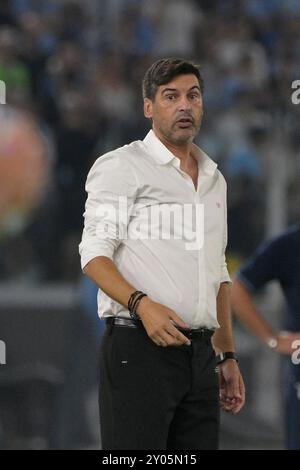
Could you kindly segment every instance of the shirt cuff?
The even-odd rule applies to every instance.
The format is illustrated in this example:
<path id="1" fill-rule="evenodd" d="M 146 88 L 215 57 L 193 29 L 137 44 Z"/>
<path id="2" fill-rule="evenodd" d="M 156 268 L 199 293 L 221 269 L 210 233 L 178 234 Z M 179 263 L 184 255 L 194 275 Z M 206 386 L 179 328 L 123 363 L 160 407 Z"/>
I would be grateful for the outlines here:
<path id="1" fill-rule="evenodd" d="M 99 242 L 99 241 L 91 243 L 86 244 L 82 242 L 79 246 L 79 251 L 81 258 L 81 267 L 83 271 L 85 267 L 92 259 L 101 256 L 105 256 L 113 261 L 114 253 L 119 243 L 114 240 L 104 240 L 106 241 Z"/>
<path id="2" fill-rule="evenodd" d="M 232 281 L 228 272 L 227 267 L 223 267 L 221 273 L 220 283 L 222 283 L 226 282 L 232 284 Z"/>

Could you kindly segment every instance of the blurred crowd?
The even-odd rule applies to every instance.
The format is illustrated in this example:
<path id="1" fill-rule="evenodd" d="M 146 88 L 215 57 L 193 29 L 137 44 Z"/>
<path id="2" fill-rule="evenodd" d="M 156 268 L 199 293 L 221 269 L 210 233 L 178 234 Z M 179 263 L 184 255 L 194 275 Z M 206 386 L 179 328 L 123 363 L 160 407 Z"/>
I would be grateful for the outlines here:
<path id="1" fill-rule="evenodd" d="M 85 194 L 84 185 L 88 170 L 95 159 L 105 152 L 134 140 L 143 138 L 150 126 L 142 114 L 141 81 L 147 68 L 156 58 L 175 55 L 194 60 L 202 66 L 205 83 L 205 118 L 197 143 L 217 162 L 228 180 L 229 240 L 229 253 L 242 259 L 248 256 L 264 237 L 266 213 L 265 199 L 271 162 L 277 161 L 272 156 L 284 159 L 287 176 L 286 188 L 288 200 L 287 222 L 292 223 L 299 218 L 300 196 L 300 134 L 298 128 L 300 106 L 294 105 L 291 100 L 293 80 L 300 79 L 300 1 L 296 0 L 89 0 L 82 2 L 71 0 L 0 0 L 0 79 L 7 84 L 7 103 L 35 116 L 46 143 L 49 174 L 43 197 L 28 220 L 25 231 L 11 235 L 0 248 L 0 279 L 25 279 L 34 282 L 63 280 L 74 281 L 79 277 L 78 246 L 82 229 Z"/>

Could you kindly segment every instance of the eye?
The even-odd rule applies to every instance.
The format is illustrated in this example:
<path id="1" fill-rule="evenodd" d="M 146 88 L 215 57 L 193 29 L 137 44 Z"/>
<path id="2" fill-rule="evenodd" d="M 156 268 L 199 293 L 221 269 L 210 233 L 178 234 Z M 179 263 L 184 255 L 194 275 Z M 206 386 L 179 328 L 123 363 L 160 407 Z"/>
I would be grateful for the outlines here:
<path id="1" fill-rule="evenodd" d="M 167 100 L 170 100 L 171 101 L 176 99 L 176 96 L 174 95 L 166 95 Z"/>
<path id="2" fill-rule="evenodd" d="M 190 99 L 194 100 L 199 99 L 199 94 L 193 93 L 195 94 L 191 94 L 190 97 Z"/>

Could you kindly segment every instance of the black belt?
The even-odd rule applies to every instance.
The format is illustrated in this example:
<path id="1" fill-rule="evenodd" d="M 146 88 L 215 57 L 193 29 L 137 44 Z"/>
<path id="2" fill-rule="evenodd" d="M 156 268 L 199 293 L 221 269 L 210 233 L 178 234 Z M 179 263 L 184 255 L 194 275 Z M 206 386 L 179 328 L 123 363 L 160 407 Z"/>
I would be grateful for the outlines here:
<path id="1" fill-rule="evenodd" d="M 175 327 L 187 337 L 190 339 L 210 339 L 216 330 L 204 328 L 192 329 L 186 329 L 175 325 Z M 111 327 L 115 325 L 117 326 L 133 328 L 139 328 L 144 329 L 143 323 L 140 321 L 136 321 L 132 319 L 120 317 L 107 317 L 105 320 L 107 325 Z"/>

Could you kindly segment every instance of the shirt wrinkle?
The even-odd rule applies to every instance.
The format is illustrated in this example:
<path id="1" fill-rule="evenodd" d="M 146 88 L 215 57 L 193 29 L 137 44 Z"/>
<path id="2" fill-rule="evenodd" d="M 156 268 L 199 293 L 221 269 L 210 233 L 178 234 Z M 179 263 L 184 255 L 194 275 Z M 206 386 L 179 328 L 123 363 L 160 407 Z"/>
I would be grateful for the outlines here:
<path id="1" fill-rule="evenodd" d="M 163 304 L 172 309 L 192 328 L 204 327 L 217 329 L 216 299 L 221 282 L 231 282 L 227 269 L 225 255 L 227 232 L 226 183 L 216 164 L 200 148 L 193 144 L 192 150 L 197 159 L 201 173 L 197 190 L 188 178 L 183 178 L 181 172 L 175 171 L 177 158 L 167 149 L 151 130 L 143 141 L 137 141 L 108 153 L 98 158 L 88 174 L 86 187 L 88 195 L 84 215 L 84 229 L 79 247 L 82 269 L 96 256 L 106 256 L 114 261 L 124 278 L 137 289 L 145 291 L 152 299 Z M 98 313 L 102 318 L 110 315 L 129 317 L 129 311 L 99 290 L 98 299 Z M 147 233 L 157 228 L 159 239 L 135 238 L 131 235 L 141 234 L 144 220 L 151 217 L 151 223 Z M 163 220 L 170 228 L 169 239 L 162 238 L 162 224 Z M 197 232 L 199 239 L 196 243 L 187 236 Z M 201 232 L 204 236 L 204 243 L 201 248 Z M 104 228 L 108 237 L 103 239 Z M 109 209 L 104 216 L 104 209 Z M 189 225 L 190 232 L 186 233 Z"/>

